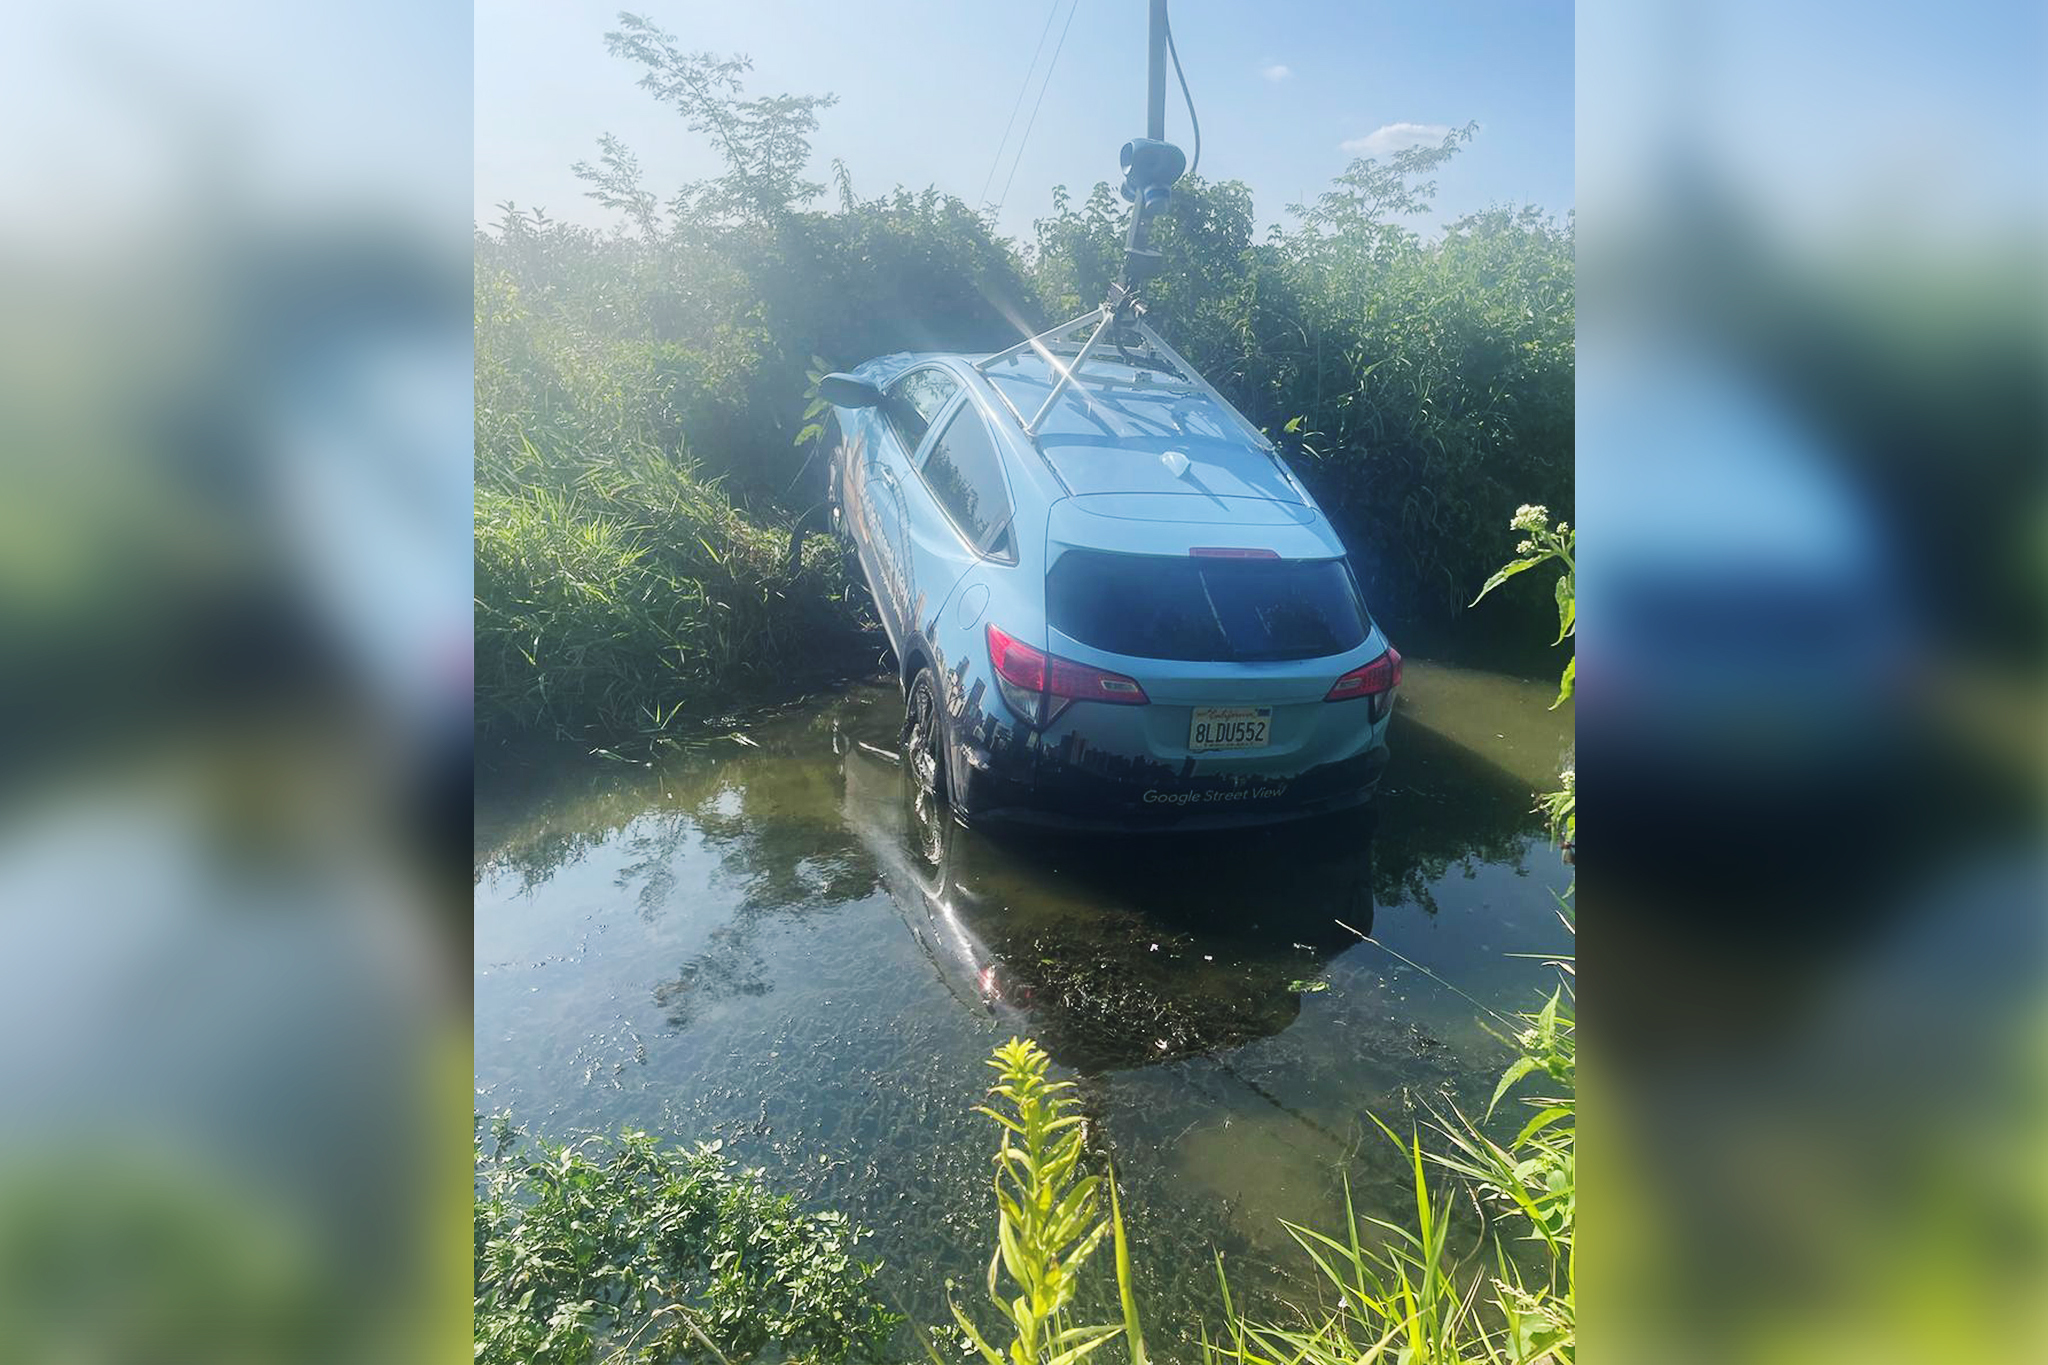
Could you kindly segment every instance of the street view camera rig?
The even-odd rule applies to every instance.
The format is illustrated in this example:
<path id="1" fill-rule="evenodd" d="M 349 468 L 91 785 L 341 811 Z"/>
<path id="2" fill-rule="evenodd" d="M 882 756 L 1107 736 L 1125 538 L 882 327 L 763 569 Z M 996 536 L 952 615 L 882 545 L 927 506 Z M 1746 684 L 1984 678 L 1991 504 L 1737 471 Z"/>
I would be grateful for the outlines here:
<path id="1" fill-rule="evenodd" d="M 1188 105 L 1198 164 L 1201 132 L 1172 41 L 1166 0 L 1149 0 L 1147 135 L 1125 143 L 1120 153 L 1122 197 L 1133 205 L 1123 268 L 1104 301 L 1095 309 L 977 363 L 983 372 L 1028 350 L 1038 353 L 1058 378 L 1040 408 L 1023 426 L 1034 437 L 1066 387 L 1083 384 L 1082 368 L 1106 340 L 1126 364 L 1149 373 L 1166 386 L 1201 392 L 1222 401 L 1191 366 L 1146 324 L 1139 288 L 1161 272 L 1161 254 L 1148 246 L 1151 221 L 1171 202 L 1172 187 L 1189 168 L 1187 155 L 1165 139 L 1165 69 L 1170 52 Z M 1085 341 L 1075 341 L 1091 325 Z"/>

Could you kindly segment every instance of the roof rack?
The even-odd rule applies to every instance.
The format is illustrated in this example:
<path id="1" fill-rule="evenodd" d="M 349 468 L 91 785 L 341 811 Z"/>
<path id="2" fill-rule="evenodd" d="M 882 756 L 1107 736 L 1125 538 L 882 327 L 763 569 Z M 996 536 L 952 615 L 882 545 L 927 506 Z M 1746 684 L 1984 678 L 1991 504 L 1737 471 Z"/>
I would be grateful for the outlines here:
<path id="1" fill-rule="evenodd" d="M 1142 306 L 1131 300 L 1120 309 L 1109 303 L 973 363 L 986 376 L 995 365 L 1015 362 L 1028 351 L 1036 354 L 1056 376 L 1052 389 L 1034 415 L 1028 419 L 997 389 L 1028 435 L 1035 440 L 1044 421 L 1067 388 L 1089 391 L 1141 388 L 1145 390 L 1203 395 L 1234 415 L 1235 409 L 1201 377 L 1197 370 L 1141 319 Z M 1087 372 L 1090 361 L 1114 364 L 1149 376 L 1144 383 Z M 1098 347 L 1107 339 L 1115 349 L 1114 356 L 1098 355 Z M 1264 435 L 1244 424 L 1260 445 L 1266 445 Z M 1082 338 L 1080 333 L 1092 323 L 1095 327 Z"/>

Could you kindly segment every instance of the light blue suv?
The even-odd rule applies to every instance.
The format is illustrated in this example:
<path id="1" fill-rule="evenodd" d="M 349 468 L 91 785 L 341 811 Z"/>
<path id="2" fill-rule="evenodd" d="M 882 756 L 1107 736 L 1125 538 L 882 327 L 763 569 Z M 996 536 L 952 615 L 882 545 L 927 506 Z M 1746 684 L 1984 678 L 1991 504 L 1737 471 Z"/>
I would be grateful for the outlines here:
<path id="1" fill-rule="evenodd" d="M 1204 827 L 1259 823 L 1354 806 L 1370 796 L 1388 757 L 1384 741 L 1402 662 L 1369 616 L 1336 532 L 1266 439 L 1143 322 L 1112 320 L 1107 309 L 993 356 L 891 355 L 825 379 L 828 506 L 835 529 L 854 547 L 902 672 L 907 764 L 960 818 L 1093 828 Z"/>

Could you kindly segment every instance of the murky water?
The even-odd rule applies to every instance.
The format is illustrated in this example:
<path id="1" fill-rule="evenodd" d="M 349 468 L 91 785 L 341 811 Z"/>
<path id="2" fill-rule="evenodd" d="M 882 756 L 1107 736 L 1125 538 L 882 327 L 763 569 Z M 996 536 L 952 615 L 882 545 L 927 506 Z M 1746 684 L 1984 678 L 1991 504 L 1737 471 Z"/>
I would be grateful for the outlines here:
<path id="1" fill-rule="evenodd" d="M 1387 782 L 1372 812 L 1297 828 L 1147 839 L 1003 841 L 932 818 L 911 796 L 892 753 L 902 703 L 879 683 L 777 714 L 648 768 L 592 759 L 480 780 L 475 935 L 475 1104 L 556 1138 L 630 1124 L 687 1140 L 717 1138 L 778 1185 L 872 1227 L 889 1289 L 928 1322 L 944 1316 L 944 1278 L 978 1283 L 989 1249 L 991 1123 L 972 1112 L 988 1082 L 984 1057 L 1012 1033 L 1035 1037 L 1079 1082 L 1099 1146 L 1116 1159 L 1148 1302 L 1162 1342 L 1214 1315 L 1214 1251 L 1224 1253 L 1235 1291 L 1263 1302 L 1304 1278 L 1279 1219 L 1329 1225 L 1348 1175 L 1361 1212 L 1397 1217 L 1404 1196 L 1395 1154 L 1367 1113 L 1400 1128 L 1430 1105 L 1482 1103 L 1507 1054 L 1483 1026 L 1481 1010 L 1527 1008 L 1557 977 L 1532 955 L 1571 950 L 1552 898 L 1570 879 L 1529 809 L 1570 744 L 1571 711 L 1548 712 L 1553 685 L 1410 660 Z"/>

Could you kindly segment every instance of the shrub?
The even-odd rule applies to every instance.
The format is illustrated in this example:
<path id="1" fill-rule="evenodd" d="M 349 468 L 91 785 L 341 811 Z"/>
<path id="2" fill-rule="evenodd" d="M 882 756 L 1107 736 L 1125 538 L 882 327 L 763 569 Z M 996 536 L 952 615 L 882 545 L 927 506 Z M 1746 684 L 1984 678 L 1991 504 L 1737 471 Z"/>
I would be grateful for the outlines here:
<path id="1" fill-rule="evenodd" d="M 789 1198 L 768 1192 L 756 1171 L 736 1171 L 713 1145 L 667 1150 L 648 1134 L 628 1130 L 611 1142 L 576 1145 L 527 1144 L 500 1118 L 493 1154 L 476 1147 L 474 1357 L 487 1365 L 579 1365 L 599 1359 L 638 1362 L 771 1359 L 823 1363 L 879 1360 L 898 1321 L 869 1291 L 877 1266 L 856 1259 L 853 1249 L 863 1234 L 838 1213 L 805 1214 Z"/>

